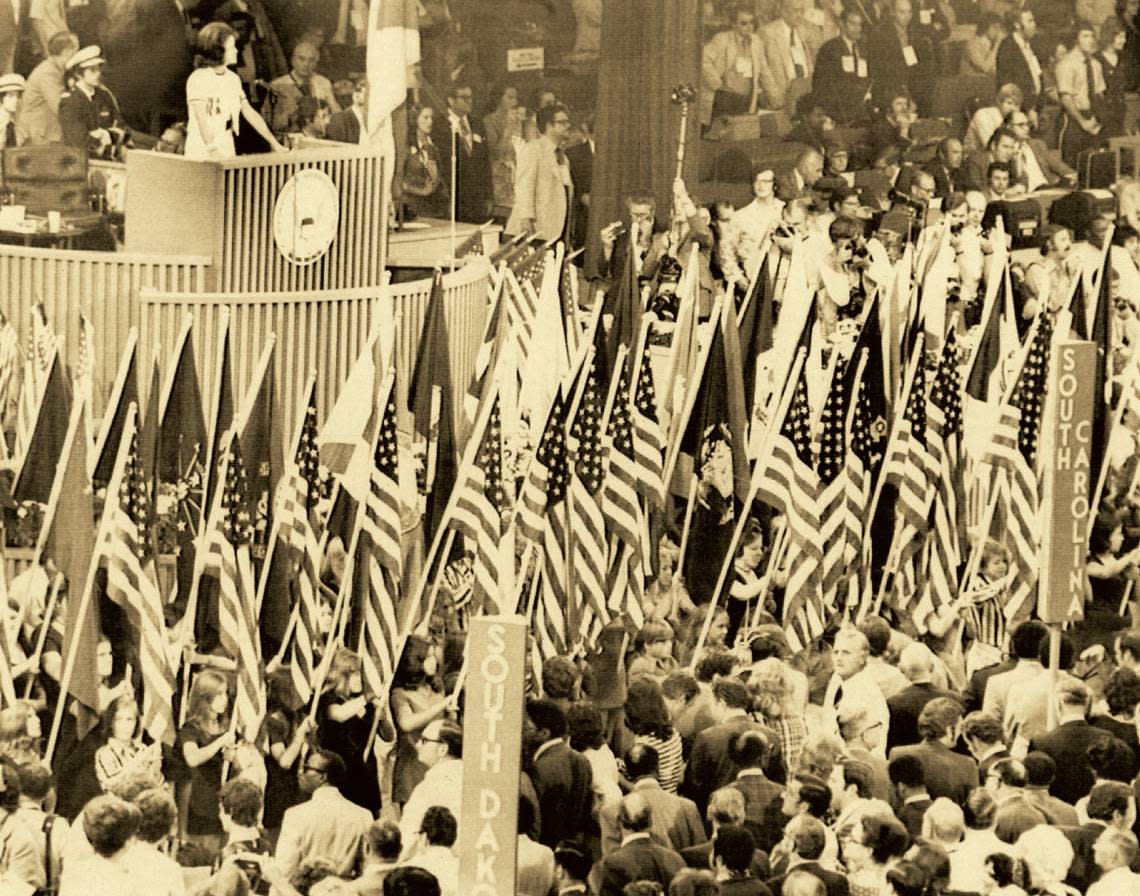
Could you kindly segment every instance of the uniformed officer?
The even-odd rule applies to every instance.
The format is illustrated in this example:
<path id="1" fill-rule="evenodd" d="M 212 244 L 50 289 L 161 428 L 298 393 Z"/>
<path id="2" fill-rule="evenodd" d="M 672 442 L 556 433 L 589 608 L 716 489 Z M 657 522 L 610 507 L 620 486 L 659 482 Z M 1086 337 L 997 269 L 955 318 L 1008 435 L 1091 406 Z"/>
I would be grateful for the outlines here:
<path id="1" fill-rule="evenodd" d="M 105 62 L 98 46 L 92 45 L 79 50 L 68 60 L 65 77 L 70 89 L 60 102 L 59 114 L 64 143 L 79 148 L 85 148 L 90 156 L 103 156 L 109 148 L 121 144 L 127 132 L 118 104 L 111 92 L 102 85 L 102 67 Z"/>
<path id="2" fill-rule="evenodd" d="M 25 79 L 19 74 L 0 75 L 0 147 L 6 148 L 19 146 L 26 142 L 27 134 L 16 123 L 22 98 L 26 85 Z"/>

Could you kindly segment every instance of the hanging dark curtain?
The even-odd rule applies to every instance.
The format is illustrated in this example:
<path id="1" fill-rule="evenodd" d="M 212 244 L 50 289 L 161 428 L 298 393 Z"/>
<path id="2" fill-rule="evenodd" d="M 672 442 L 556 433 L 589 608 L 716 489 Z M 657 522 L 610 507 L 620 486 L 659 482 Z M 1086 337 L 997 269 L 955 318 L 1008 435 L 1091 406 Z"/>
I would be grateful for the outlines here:
<path id="1" fill-rule="evenodd" d="M 604 0 L 596 124 L 596 154 L 591 193 L 588 270 L 595 270 L 600 256 L 599 228 L 624 216 L 624 197 L 630 193 L 646 191 L 656 196 L 658 225 L 668 224 L 680 121 L 680 107 L 670 103 L 673 87 L 686 83 L 699 90 L 702 0 Z M 705 200 L 697 191 L 699 134 L 696 98 L 690 105 L 684 175 L 691 195 L 698 203 Z"/>

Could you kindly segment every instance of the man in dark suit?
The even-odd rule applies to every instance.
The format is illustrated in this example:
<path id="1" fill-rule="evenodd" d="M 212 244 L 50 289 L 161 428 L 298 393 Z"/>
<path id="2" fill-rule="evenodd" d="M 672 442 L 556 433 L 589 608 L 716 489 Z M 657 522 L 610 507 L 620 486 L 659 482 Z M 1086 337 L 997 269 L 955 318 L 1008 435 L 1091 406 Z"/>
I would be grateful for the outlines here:
<path id="1" fill-rule="evenodd" d="M 590 896 L 587 880 L 593 866 L 592 854 L 589 847 L 579 840 L 567 840 L 558 844 L 554 851 L 555 865 L 555 880 L 559 896 Z"/>
<path id="2" fill-rule="evenodd" d="M 781 806 L 784 788 L 768 779 L 763 770 L 769 747 L 768 739 L 760 731 L 744 731 L 731 742 L 729 756 L 739 769 L 733 786 L 745 795 L 746 816 L 745 825 L 753 835 L 757 846 L 769 852 L 779 840 L 779 831 L 782 819 Z"/>
<path id="3" fill-rule="evenodd" d="M 683 792 L 703 810 L 707 808 L 709 795 L 718 788 L 733 783 L 740 769 L 730 756 L 730 747 L 738 735 L 746 731 L 760 731 L 760 726 L 749 717 L 747 713 L 751 698 L 748 688 L 739 681 L 722 679 L 714 684 L 713 691 L 721 723 L 696 734 L 683 784 Z"/>
<path id="4" fill-rule="evenodd" d="M 1086 684 L 1074 678 L 1067 677 L 1057 684 L 1054 698 L 1057 704 L 1058 724 L 1052 731 L 1032 739 L 1030 749 L 1044 752 L 1051 756 L 1059 769 L 1063 770 L 1050 789 L 1050 793 L 1072 805 L 1089 793 L 1096 779 L 1088 758 L 1088 747 L 1109 737 L 1109 733 L 1088 723 L 1086 717 L 1091 697 Z"/>
<path id="5" fill-rule="evenodd" d="M 962 711 L 961 704 L 954 698 L 936 698 L 926 705 L 919 716 L 918 729 L 923 739 L 919 744 L 896 748 L 889 754 L 892 760 L 899 756 L 914 756 L 922 763 L 927 791 L 932 799 L 944 796 L 963 805 L 969 792 L 979 784 L 977 765 L 973 759 L 953 752 L 952 748 Z"/>
<path id="6" fill-rule="evenodd" d="M 464 84 L 450 86 L 447 93 L 448 116 L 437 116 L 434 126 L 433 140 L 439 148 L 444 161 L 441 174 L 450 191 L 452 187 L 450 157 L 453 132 L 455 136 L 456 170 L 455 200 L 457 220 L 469 223 L 483 224 L 488 220 L 492 196 L 492 177 L 489 153 L 482 125 L 471 118 L 473 107 L 473 92 L 471 87 Z"/>
<path id="7" fill-rule="evenodd" d="M 574 186 L 573 205 L 571 211 L 570 239 L 572 251 L 585 247 L 587 237 L 589 218 L 590 194 L 595 153 L 595 141 L 593 127 L 593 113 L 589 113 L 580 125 L 585 139 L 566 149 L 566 153 Z"/>
<path id="8" fill-rule="evenodd" d="M 782 894 L 784 881 L 792 871 L 808 872 L 824 884 L 826 896 L 848 896 L 849 886 L 846 876 L 824 868 L 818 863 L 826 843 L 826 830 L 822 822 L 810 816 L 801 815 L 789 822 L 783 832 L 783 841 L 790 854 L 787 872 L 768 881 L 769 889 L 775 894 Z"/>
<path id="9" fill-rule="evenodd" d="M 706 820 L 709 831 L 714 837 L 719 829 L 726 826 L 743 826 L 746 822 L 744 794 L 733 785 L 715 790 L 710 797 Z M 711 839 L 703 843 L 679 851 L 688 867 L 704 870 L 711 868 L 713 843 Z M 758 880 L 767 880 L 770 875 L 770 866 L 768 854 L 762 849 L 758 847 L 754 850 L 752 862 L 752 876 Z"/>
<path id="10" fill-rule="evenodd" d="M 968 712 L 982 709 L 985 691 L 989 681 L 993 676 L 1013 669 L 1016 665 L 1016 660 L 1009 659 L 1000 663 L 982 668 L 973 673 L 964 693 L 965 703 L 965 708 Z"/>
<path id="11" fill-rule="evenodd" d="M 922 761 L 915 755 L 900 755 L 892 758 L 889 764 L 890 779 L 896 790 L 899 808 L 896 814 L 901 822 L 905 825 L 912 839 L 921 838 L 924 813 L 933 802 L 927 790 L 925 770 Z"/>
<path id="12" fill-rule="evenodd" d="M 751 871 L 751 859 L 754 849 L 754 841 L 749 831 L 741 826 L 725 826 L 718 830 L 713 840 L 713 859 L 712 866 L 718 882 L 720 896 L 771 896 L 771 892 L 765 883 L 753 877 Z"/>
<path id="13" fill-rule="evenodd" d="M 700 814 L 692 800 L 667 792 L 661 787 L 657 777 L 659 758 L 657 751 L 649 745 L 639 743 L 630 748 L 625 757 L 626 778 L 632 782 L 631 792 L 641 793 L 650 807 L 652 819 L 650 834 L 655 843 L 678 852 L 686 848 L 706 842 L 707 837 Z M 607 855 L 620 845 L 619 804 L 612 802 L 601 807 L 599 814 L 603 855 Z"/>
<path id="14" fill-rule="evenodd" d="M 1030 113 L 1031 120 L 1035 121 L 1043 87 L 1042 66 L 1031 44 L 1037 33 L 1037 23 L 1033 12 L 1025 7 L 1010 20 L 1010 33 L 999 45 L 996 59 L 997 85 L 1016 84 L 1021 90 L 1023 97 L 1022 108 Z"/>
<path id="15" fill-rule="evenodd" d="M 1095 842 L 1106 828 L 1113 827 L 1122 830 L 1130 830 L 1136 821 L 1136 800 L 1131 788 L 1121 782 L 1101 782 L 1090 791 L 1087 807 L 1089 822 L 1078 827 L 1062 827 L 1062 831 L 1074 846 L 1074 858 L 1065 882 L 1083 892 L 1100 878 L 1101 870 L 1095 861 L 1093 849 Z"/>
<path id="16" fill-rule="evenodd" d="M 855 5 L 845 5 L 840 20 L 840 32 L 838 36 L 824 43 L 817 54 L 812 84 L 812 94 L 837 124 L 849 124 L 862 117 L 868 92 L 871 86 L 867 57 L 861 44 L 864 22 L 860 8 Z"/>
<path id="17" fill-rule="evenodd" d="M 362 131 L 364 131 L 368 104 L 368 84 L 366 78 L 358 78 L 354 84 L 351 106 L 332 115 L 326 128 L 326 138 L 333 141 L 359 145 Z"/>
<path id="18" fill-rule="evenodd" d="M 652 811 L 643 794 L 631 793 L 622 799 L 618 815 L 622 837 L 621 846 L 600 861 L 596 869 L 599 896 L 622 896 L 624 886 L 630 882 L 647 880 L 659 883 L 663 890 L 667 890 L 671 880 L 685 865 L 684 860 L 675 852 L 653 843 L 649 834 Z"/>
<path id="19" fill-rule="evenodd" d="M 895 95 L 902 91 L 913 97 L 912 80 L 913 73 L 920 67 L 916 48 L 912 45 L 909 33 L 913 10 L 911 0 L 895 0 L 883 20 L 871 30 L 867 42 L 867 53 L 869 61 L 875 102 L 882 107 L 886 106 Z"/>
<path id="20" fill-rule="evenodd" d="M 991 714 L 976 710 L 965 717 L 960 729 L 961 736 L 969 751 L 979 765 L 979 779 L 984 784 L 990 768 L 998 761 L 1011 755 L 1003 739 L 1003 728 L 1000 720 Z"/>
<path id="21" fill-rule="evenodd" d="M 1062 800 L 1050 795 L 1048 791 L 1056 777 L 1056 766 L 1051 757 L 1041 752 L 1032 752 L 1027 754 L 1023 762 L 1026 772 L 1025 799 L 1046 817 L 1048 823 L 1060 827 L 1076 827 L 1079 823 L 1079 818 L 1075 808 Z"/>
<path id="22" fill-rule="evenodd" d="M 935 195 L 940 198 L 944 198 L 960 190 L 963 149 L 961 141 L 953 136 L 941 141 L 936 149 L 934 158 L 925 166 L 925 170 L 935 178 Z"/>
<path id="23" fill-rule="evenodd" d="M 887 743 L 888 752 L 895 747 L 918 743 L 921 739 L 918 730 L 918 718 L 924 707 L 932 700 L 939 697 L 955 697 L 951 692 L 936 687 L 933 682 L 936 657 L 924 643 L 915 641 L 905 647 L 899 658 L 899 667 L 911 684 L 887 701 L 890 715 Z"/>
<path id="24" fill-rule="evenodd" d="M 542 699 L 527 702 L 527 716 L 533 728 L 529 733 L 533 743 L 539 744 L 531 762 L 531 773 L 540 808 L 540 842 L 552 848 L 561 840 L 570 838 L 591 827 L 593 802 L 592 773 L 589 761 L 566 743 L 567 724 L 565 715 L 554 701 Z"/>
<path id="25" fill-rule="evenodd" d="M 1018 147 L 1017 139 L 1013 132 L 1003 126 L 996 129 L 988 142 L 986 151 L 972 152 L 966 159 L 963 165 L 963 185 L 965 189 L 985 191 L 988 185 L 988 176 L 989 166 L 995 162 L 1003 165 L 1012 166 Z M 1010 179 L 1010 187 L 1016 182 L 1024 188 L 1026 181 L 1024 174 L 1019 173 Z"/>

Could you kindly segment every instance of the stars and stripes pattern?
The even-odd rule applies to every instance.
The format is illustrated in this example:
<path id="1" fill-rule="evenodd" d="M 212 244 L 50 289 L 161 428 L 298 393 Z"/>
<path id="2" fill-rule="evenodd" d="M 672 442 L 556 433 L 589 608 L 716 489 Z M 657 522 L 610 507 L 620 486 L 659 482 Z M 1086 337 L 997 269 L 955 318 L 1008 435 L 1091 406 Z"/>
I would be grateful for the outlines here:
<path id="1" fill-rule="evenodd" d="M 659 420 L 655 387 L 651 361 L 647 349 L 642 355 L 634 392 L 633 411 L 633 447 L 635 459 L 636 489 L 646 500 L 650 506 L 659 507 L 664 505 L 665 487 L 663 481 L 663 456 L 666 439 Z"/>
<path id="2" fill-rule="evenodd" d="M 516 344 L 517 356 L 520 362 L 528 358 L 534 335 L 535 324 L 538 311 L 538 295 L 532 285 L 525 285 L 509 271 L 504 278 L 507 303 L 507 318 L 510 331 Z"/>
<path id="3" fill-rule="evenodd" d="M 456 527 L 475 549 L 474 575 L 475 581 L 474 599 L 476 608 L 487 605 L 487 600 L 495 601 L 504 613 L 513 612 L 514 608 L 505 606 L 506 595 L 500 593 L 498 577 L 498 563 L 499 543 L 502 537 L 502 519 L 504 510 L 509 507 L 503 477 L 502 454 L 502 431 L 499 396 L 495 395 L 478 448 L 472 462 L 465 465 L 458 478 L 454 520 Z"/>
<path id="4" fill-rule="evenodd" d="M 925 358 L 919 357 L 902 419 L 893 444 L 888 449 L 889 475 L 898 476 L 898 513 L 900 521 L 895 533 L 895 572 L 894 587 L 899 608 L 905 608 L 914 596 L 920 580 L 932 490 L 933 463 L 927 447 L 927 399 Z"/>
<path id="5" fill-rule="evenodd" d="M 844 471 L 845 497 L 843 508 L 846 548 L 845 561 L 849 578 L 854 584 L 857 594 L 860 587 L 866 554 L 863 548 L 870 528 L 870 521 L 866 519 L 873 487 L 873 471 L 879 463 L 880 455 L 876 448 L 877 443 L 872 434 L 872 413 L 866 380 L 860 377 L 854 399 Z"/>
<path id="6" fill-rule="evenodd" d="M 91 415 L 94 404 L 94 369 L 95 347 L 94 328 L 89 318 L 81 311 L 79 317 L 80 324 L 75 375 L 75 384 L 77 397 L 82 396 L 85 401 L 84 405 L 88 432 L 94 437 L 98 433 L 92 425 Z"/>
<path id="7" fill-rule="evenodd" d="M 576 444 L 576 454 L 570 484 L 571 511 L 570 524 L 573 534 L 573 566 L 575 583 L 587 608 L 592 611 L 594 618 L 604 624 L 609 618 L 605 591 L 606 573 L 606 530 L 600 500 L 605 471 L 601 438 L 602 412 L 597 373 L 597 364 L 595 359 L 591 364 L 581 400 L 571 428 L 571 434 Z"/>
<path id="8" fill-rule="evenodd" d="M 258 627 L 252 613 L 255 599 L 255 581 L 250 549 L 253 530 L 249 504 L 248 483 L 237 437 L 230 439 L 225 454 L 225 477 L 223 487 L 207 537 L 205 567 L 217 576 L 219 588 L 218 612 L 219 620 L 219 640 L 222 648 L 237 664 L 237 679 L 234 706 L 234 722 L 238 732 L 251 742 L 256 739 L 265 713 L 265 704 Z"/>
<path id="9" fill-rule="evenodd" d="M 611 595 L 610 608 L 619 614 L 627 612 L 633 625 L 639 629 L 644 621 L 642 606 L 644 584 L 642 571 L 641 512 L 636 486 L 638 479 L 636 459 L 634 455 L 629 378 L 624 364 L 617 373 L 618 383 L 607 429 L 608 456 L 609 466 L 602 493 L 603 516 L 617 539 L 618 548 L 610 559 L 611 571 L 618 564 L 625 564 L 618 577 L 610 576 L 618 585 Z M 626 580 L 624 587 L 620 587 L 623 576 Z"/>
<path id="10" fill-rule="evenodd" d="M 542 559 L 540 592 L 535 604 L 534 618 L 539 652 L 544 659 L 564 652 L 569 648 L 571 640 L 568 623 L 571 597 L 567 582 L 567 504 L 566 500 L 569 478 L 569 466 L 564 427 L 564 402 L 560 393 L 556 398 L 533 468 L 540 466 L 545 495 L 541 526 Z"/>
<path id="11" fill-rule="evenodd" d="M 107 575 L 106 593 L 109 598 L 123 608 L 137 635 L 141 661 L 139 665 L 143 681 L 142 718 L 143 729 L 156 741 L 173 743 L 176 732 L 172 705 L 176 673 L 168 654 L 162 598 L 154 577 L 154 559 L 148 530 L 150 518 L 148 493 L 139 456 L 137 417 L 132 413 L 128 418 L 124 441 L 127 446 L 119 476 L 117 494 L 107 496 L 113 502 L 107 538 L 99 547 Z"/>
<path id="12" fill-rule="evenodd" d="M 842 474 L 846 464 L 846 421 L 848 402 L 848 386 L 845 375 L 846 362 L 840 361 L 835 368 L 831 386 L 825 399 L 821 417 L 822 429 L 817 469 L 820 485 L 819 511 L 821 528 L 819 533 L 823 549 L 820 577 L 824 604 L 833 608 L 840 581 L 845 568 L 847 530 L 844 509 L 846 502 L 847 479 Z"/>
<path id="13" fill-rule="evenodd" d="M 1039 547 L 1037 454 L 1054 322 L 1048 311 L 1038 315 L 1023 365 L 1008 403 L 1004 403 L 987 458 L 989 462 L 1006 473 L 1005 484 L 999 499 L 1013 556 L 1014 577 L 1005 609 L 1007 620 L 1023 613 L 1036 588 Z"/>
<path id="14" fill-rule="evenodd" d="M 13 401 L 17 370 L 21 362 L 19 339 L 15 329 L 4 315 L 0 311 L 0 423 L 6 424 L 9 418 Z M 7 445 L 2 443 L 0 449 L 6 453 Z"/>
<path id="15" fill-rule="evenodd" d="M 511 262 L 511 269 L 520 284 L 528 282 L 535 291 L 540 287 L 548 260 L 548 252 L 545 246 L 538 246 L 532 248 L 518 259 Z"/>
<path id="16" fill-rule="evenodd" d="M 785 514 L 790 538 L 788 575 L 783 612 L 783 624 L 790 648 L 795 652 L 802 649 L 824 631 L 820 571 L 822 552 L 820 541 L 819 477 L 813 466 L 811 452 L 810 412 L 805 381 L 801 372 L 794 385 L 791 400 L 777 433 L 773 436 L 767 460 L 757 485 L 758 497 Z"/>
<path id="17" fill-rule="evenodd" d="M 519 498 L 518 526 L 520 536 L 541 547 L 543 539 L 546 509 L 550 501 L 550 480 L 553 470 L 552 465 L 560 459 L 564 473 L 565 465 L 565 403 L 560 389 L 554 399 L 539 444 L 530 464 Z"/>
<path id="18" fill-rule="evenodd" d="M 962 484 L 962 379 L 959 364 L 959 350 L 955 331 L 950 329 L 941 355 L 928 406 L 929 446 L 936 472 L 932 511 L 933 531 L 929 544 L 930 553 L 923 600 L 914 617 L 922 623 L 928 613 L 957 599 L 959 583 L 957 573 L 962 557 L 965 496 Z"/>
<path id="19" fill-rule="evenodd" d="M 319 578 L 321 547 L 312 522 L 312 513 L 321 496 L 317 417 L 315 395 L 311 392 L 301 424 L 296 451 L 282 478 L 278 509 L 279 541 L 276 549 L 286 551 L 290 585 L 294 592 L 293 612 L 296 616 L 290 653 L 290 670 L 295 692 L 304 703 L 311 701 L 317 664 L 316 653 L 319 636 L 320 601 Z"/>
<path id="20" fill-rule="evenodd" d="M 361 550 L 364 554 L 367 582 L 361 631 L 361 655 L 365 684 L 374 695 L 381 695 L 394 672 L 399 634 L 397 617 L 396 592 L 401 572 L 398 454 L 394 383 L 379 422 L 369 488 L 361 518 Z"/>

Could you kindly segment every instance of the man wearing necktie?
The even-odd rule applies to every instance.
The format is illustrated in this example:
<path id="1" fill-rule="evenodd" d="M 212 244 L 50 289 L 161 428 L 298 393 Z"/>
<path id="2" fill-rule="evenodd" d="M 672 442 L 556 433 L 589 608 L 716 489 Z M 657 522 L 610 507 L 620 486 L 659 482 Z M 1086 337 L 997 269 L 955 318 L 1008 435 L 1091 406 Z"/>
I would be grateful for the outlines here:
<path id="1" fill-rule="evenodd" d="M 519 154 L 514 207 L 505 229 L 508 234 L 526 233 L 546 241 L 558 240 L 564 236 L 573 185 L 565 152 L 561 148 L 570 127 L 570 117 L 564 105 L 556 103 L 538 110 L 536 121 L 542 135 L 525 146 Z"/>
<path id="2" fill-rule="evenodd" d="M 857 628 L 845 627 L 837 634 L 832 653 L 834 673 L 828 684 L 823 700 L 822 717 L 824 728 L 828 733 L 839 734 L 838 717 L 848 715 L 843 709 L 856 706 L 865 707 L 869 727 L 879 724 L 873 744 L 868 744 L 868 749 L 873 755 L 884 756 L 889 724 L 889 710 L 883 692 L 868 668 L 870 646 L 866 635 Z"/>
<path id="3" fill-rule="evenodd" d="M 857 6 L 845 6 L 840 21 L 840 34 L 822 45 L 816 57 L 812 81 L 812 95 L 837 124 L 848 124 L 863 117 L 871 84 L 866 56 L 861 45 L 864 22 L 862 13 Z"/>
<path id="4" fill-rule="evenodd" d="M 16 121 L 25 87 L 25 79 L 17 74 L 0 75 L 0 138 L 3 148 L 12 148 L 22 145 L 27 139 L 26 133 L 16 125 Z"/>
<path id="5" fill-rule="evenodd" d="M 1057 89 L 1064 113 L 1062 118 L 1060 144 L 1062 155 L 1067 164 L 1076 165 L 1079 154 L 1102 144 L 1101 132 L 1102 126 L 1095 113 L 1095 105 L 1106 86 L 1099 61 L 1093 57 L 1097 45 L 1093 25 L 1081 22 L 1076 31 L 1076 45 L 1056 66 Z"/>
<path id="6" fill-rule="evenodd" d="M 782 0 L 780 7 L 780 18 L 764 26 L 760 31 L 765 56 L 768 61 L 767 83 L 761 84 L 773 108 L 792 108 L 797 98 L 808 90 L 812 76 L 815 55 L 822 41 L 818 28 L 803 19 L 805 0 Z"/>
<path id="7" fill-rule="evenodd" d="M 452 186 L 452 168 L 453 134 L 455 155 L 455 203 L 457 220 L 469 223 L 482 224 L 488 220 L 492 197 L 492 177 L 489 152 L 481 124 L 471 122 L 474 100 L 472 88 L 464 83 L 449 87 L 447 94 L 448 115 L 436 115 L 432 138 L 441 151 L 441 173 L 450 190 Z"/>

